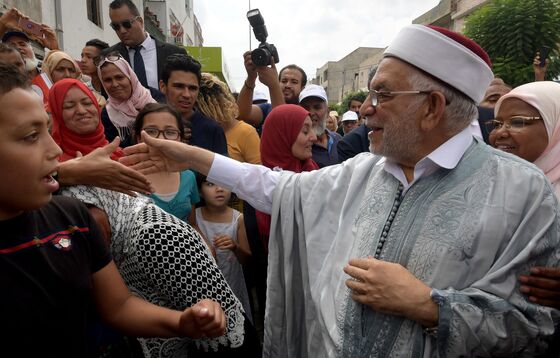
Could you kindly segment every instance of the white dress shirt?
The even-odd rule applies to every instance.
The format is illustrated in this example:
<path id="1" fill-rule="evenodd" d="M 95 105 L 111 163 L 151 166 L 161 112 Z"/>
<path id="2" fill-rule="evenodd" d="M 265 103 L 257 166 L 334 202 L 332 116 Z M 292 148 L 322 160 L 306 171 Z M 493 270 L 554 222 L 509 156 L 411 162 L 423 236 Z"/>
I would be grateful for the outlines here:
<path id="1" fill-rule="evenodd" d="M 145 68 L 147 81 L 149 86 L 159 90 L 158 77 L 158 72 L 157 57 L 156 44 L 154 39 L 149 35 L 147 35 L 145 40 L 141 45 L 142 47 L 140 51 L 142 56 Z M 131 67 L 134 69 L 134 58 L 135 50 L 132 48 L 127 46 L 127 50 L 128 49 Z"/>
<path id="2" fill-rule="evenodd" d="M 474 119 L 471 123 L 469 127 L 472 135 L 482 140 L 483 140 L 483 137 L 481 129 L 480 124 L 478 121 L 478 119 Z"/>
<path id="3" fill-rule="evenodd" d="M 270 213 L 272 209 L 272 201 L 274 190 L 280 179 L 283 171 L 274 171 L 264 166 L 238 162 L 238 161 L 216 154 L 207 177 L 209 181 L 234 192 L 242 199 L 247 201 L 258 210 L 265 213 Z M 417 163 L 414 170 L 414 179 L 409 184 L 401 167 L 397 164 L 389 160 L 378 162 L 384 165 L 383 169 L 402 183 L 404 187 L 403 194 L 417 181 L 421 178 L 431 174 L 440 168 L 454 169 L 473 141 L 472 130 L 468 127 L 451 138 Z"/>
<path id="4" fill-rule="evenodd" d="M 385 161 L 384 170 L 393 176 L 402 183 L 404 188 L 403 195 L 417 181 L 421 178 L 430 175 L 440 168 L 454 169 L 462 157 L 473 141 L 472 129 L 469 126 L 448 140 L 422 159 L 415 165 L 413 179 L 409 184 L 401 166 L 394 162 L 388 159 Z"/>

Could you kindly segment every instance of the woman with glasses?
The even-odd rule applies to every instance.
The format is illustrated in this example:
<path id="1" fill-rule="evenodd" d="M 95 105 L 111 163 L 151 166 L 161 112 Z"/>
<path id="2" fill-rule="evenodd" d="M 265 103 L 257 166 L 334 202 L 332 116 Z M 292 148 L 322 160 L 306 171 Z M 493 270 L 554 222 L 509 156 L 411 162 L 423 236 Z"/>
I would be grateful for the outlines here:
<path id="1" fill-rule="evenodd" d="M 169 213 L 174 215 L 181 220 L 186 221 L 194 225 L 194 205 L 200 201 L 195 175 L 191 170 L 187 170 L 180 172 L 169 172 L 165 171 L 147 175 L 155 191 L 150 196 L 156 205 Z M 143 130 L 151 137 L 175 141 L 183 142 L 185 132 L 183 123 L 180 114 L 175 110 L 166 104 L 150 103 L 145 106 L 139 113 L 134 124 L 134 131 L 137 142 L 142 142 L 140 134 Z"/>
<path id="2" fill-rule="evenodd" d="M 556 195 L 560 197 L 560 127 L 558 123 L 560 119 L 560 84 L 548 81 L 542 81 L 525 84 L 516 88 L 501 98 L 497 103 L 495 109 L 495 119 L 487 123 L 490 135 L 489 140 L 491 145 L 496 148 L 516 155 L 536 165 L 543 170 L 555 188 Z"/>
<path id="3" fill-rule="evenodd" d="M 107 104 L 102 113 L 102 121 L 105 128 L 105 135 L 109 141 L 113 140 L 118 135 L 121 139 L 121 146 L 124 147 L 131 145 L 133 141 L 132 130 L 136 117 L 146 104 L 155 102 L 163 99 L 163 95 L 158 90 L 153 88 L 147 89 L 140 83 L 135 73 L 126 60 L 116 53 L 113 53 L 96 59 L 97 70 L 103 86 L 108 96 Z"/>
<path id="4" fill-rule="evenodd" d="M 555 82 L 543 81 L 525 84 L 514 89 L 499 99 L 495 108 L 496 119 L 492 121 L 489 125 L 493 126 L 489 137 L 491 145 L 496 148 L 513 154 L 533 163 L 543 171 L 554 187 L 556 195 L 560 200 L 560 84 Z M 553 307 L 560 308 L 560 268 L 553 268 L 538 267 L 531 270 L 531 276 L 521 276 L 521 291 L 528 295 L 531 302 Z"/>

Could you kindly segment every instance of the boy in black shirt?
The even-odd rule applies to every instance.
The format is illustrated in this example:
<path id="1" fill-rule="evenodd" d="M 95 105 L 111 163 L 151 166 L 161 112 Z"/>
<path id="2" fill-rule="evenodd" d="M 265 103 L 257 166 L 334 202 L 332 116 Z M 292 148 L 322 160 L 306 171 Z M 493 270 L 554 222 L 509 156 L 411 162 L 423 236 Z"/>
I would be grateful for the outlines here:
<path id="1" fill-rule="evenodd" d="M 3 170 L 0 179 L 0 229 L 3 233 L 0 243 L 0 356 L 38 356 L 83 357 L 86 351 L 86 318 L 89 305 L 94 302 L 98 311 L 107 323 L 131 336 L 150 336 L 157 337 L 186 336 L 194 338 L 222 336 L 225 328 L 225 318 L 218 302 L 203 300 L 182 312 L 156 306 L 131 295 L 116 268 L 95 224 L 84 205 L 70 198 L 52 197 L 52 193 L 58 189 L 58 184 L 51 176 L 56 172 L 60 150 L 48 133 L 48 117 L 39 98 L 31 90 L 26 80 L 14 66 L 0 63 L 0 162 Z"/>

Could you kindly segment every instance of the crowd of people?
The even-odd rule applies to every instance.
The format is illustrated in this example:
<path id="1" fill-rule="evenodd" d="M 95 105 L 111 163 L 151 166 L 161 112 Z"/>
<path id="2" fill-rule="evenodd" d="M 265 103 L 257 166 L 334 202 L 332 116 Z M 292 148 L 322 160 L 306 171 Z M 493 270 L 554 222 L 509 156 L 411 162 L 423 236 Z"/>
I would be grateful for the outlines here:
<path id="1" fill-rule="evenodd" d="M 277 70 L 273 60 L 267 67 L 254 65 L 249 51 L 242 56 L 247 76 L 239 93 L 233 93 L 217 76 L 202 72 L 202 65 L 181 47 L 161 42 L 145 32 L 143 16 L 131 0 L 113 0 L 109 6 L 110 25 L 121 41 L 112 46 L 97 38 L 86 42 L 79 62 L 59 48 L 53 29 L 41 24 L 42 38 L 18 27 L 25 15 L 13 7 L 0 17 L 0 159 L 5 169 L 0 188 L 0 226 L 8 233 L 0 243 L 1 356 L 118 357 L 429 357 L 560 356 L 560 83 L 543 80 L 549 62 L 534 58 L 535 81 L 513 89 L 493 74 L 491 59 L 477 43 L 462 35 L 436 26 L 412 25 L 403 28 L 385 51 L 382 60 L 370 71 L 367 96 L 350 97 L 345 114 L 330 110 L 325 88 L 308 83 L 305 71 L 294 63 Z M 35 55 L 30 41 L 37 41 L 49 51 L 41 63 Z M 268 88 L 270 101 L 255 89 L 257 79 Z"/>

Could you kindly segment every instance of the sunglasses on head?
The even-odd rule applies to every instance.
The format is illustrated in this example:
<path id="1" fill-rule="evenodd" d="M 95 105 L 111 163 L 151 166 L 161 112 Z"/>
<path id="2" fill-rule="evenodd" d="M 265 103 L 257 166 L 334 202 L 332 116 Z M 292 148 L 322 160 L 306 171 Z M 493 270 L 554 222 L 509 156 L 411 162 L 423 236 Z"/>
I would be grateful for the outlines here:
<path id="1" fill-rule="evenodd" d="M 125 20 L 119 23 L 115 23 L 111 22 L 110 25 L 113 29 L 115 31 L 119 31 L 121 26 L 125 28 L 125 29 L 129 29 L 132 27 L 132 23 L 140 18 L 140 16 L 137 16 L 133 18 L 128 20 Z"/>
<path id="2" fill-rule="evenodd" d="M 93 62 L 96 67 L 100 67 L 107 62 L 111 62 L 112 63 L 118 61 L 118 60 L 124 58 L 117 52 L 111 52 L 110 54 L 98 56 L 93 59 Z"/>

